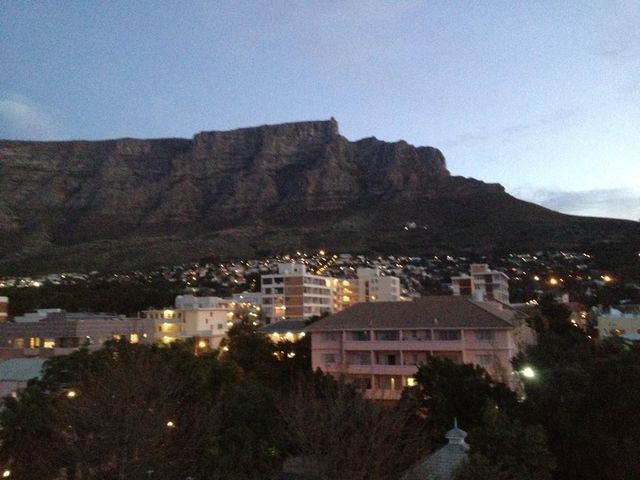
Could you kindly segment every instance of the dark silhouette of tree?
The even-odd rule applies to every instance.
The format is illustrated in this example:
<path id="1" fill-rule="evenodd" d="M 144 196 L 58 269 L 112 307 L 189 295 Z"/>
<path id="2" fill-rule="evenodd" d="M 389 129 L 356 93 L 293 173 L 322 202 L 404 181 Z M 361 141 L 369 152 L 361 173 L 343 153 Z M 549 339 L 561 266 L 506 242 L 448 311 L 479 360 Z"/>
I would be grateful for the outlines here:
<path id="1" fill-rule="evenodd" d="M 455 480 L 550 480 L 555 466 L 555 461 L 547 445 L 544 429 L 539 425 L 527 426 L 517 419 L 513 419 L 490 404 L 484 411 L 481 421 L 481 425 L 470 431 L 468 440 L 471 447 L 470 451 L 471 455 L 469 460 L 460 470 L 457 474 Z"/>
<path id="2" fill-rule="evenodd" d="M 304 379 L 278 403 L 291 451 L 299 456 L 306 472 L 305 477 L 310 479 L 361 480 L 395 480 L 430 448 L 429 437 L 422 422 L 415 416 L 415 411 L 400 406 L 392 407 L 367 400 L 351 387 L 318 372 L 312 379 Z"/>
<path id="3" fill-rule="evenodd" d="M 576 480 L 585 478 L 612 479 L 640 478 L 640 407 L 640 392 L 636 387 L 640 381 L 640 347 L 617 338 L 594 342 L 570 330 L 563 333 L 550 332 L 540 335 L 536 346 L 531 347 L 515 362 L 518 367 L 527 364 L 535 370 L 536 377 L 525 382 L 526 399 L 520 411 L 525 423 L 542 423 L 548 436 L 551 449 L 558 462 L 557 479 Z"/>
<path id="4" fill-rule="evenodd" d="M 426 363 L 420 367 L 415 376 L 418 385 L 403 392 L 403 402 L 412 403 L 426 416 L 428 425 L 437 439 L 443 438 L 444 433 L 451 428 L 455 417 L 467 430 L 480 425 L 484 409 L 490 404 L 496 405 L 500 408 L 510 410 L 515 408 L 516 396 L 506 385 L 494 381 L 485 370 L 476 365 L 455 363 L 448 358 L 430 357 Z"/>

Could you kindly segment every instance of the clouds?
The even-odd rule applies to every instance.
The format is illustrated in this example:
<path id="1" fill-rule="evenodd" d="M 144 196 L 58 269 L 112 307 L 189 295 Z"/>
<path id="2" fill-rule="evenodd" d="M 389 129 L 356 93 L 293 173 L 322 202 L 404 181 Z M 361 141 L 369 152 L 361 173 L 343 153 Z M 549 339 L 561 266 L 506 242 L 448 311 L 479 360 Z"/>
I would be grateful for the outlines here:
<path id="1" fill-rule="evenodd" d="M 42 107 L 23 95 L 13 94 L 9 94 L 0 97 L 0 138 L 11 139 L 38 140 L 49 140 L 58 138 L 61 132 L 51 115 Z"/>
<path id="2" fill-rule="evenodd" d="M 513 194 L 518 197 L 564 213 L 588 216 L 623 218 L 637 221 L 640 217 L 640 189 L 595 189 L 579 191 L 565 191 L 558 189 L 535 188 L 524 187 L 515 190 Z"/>

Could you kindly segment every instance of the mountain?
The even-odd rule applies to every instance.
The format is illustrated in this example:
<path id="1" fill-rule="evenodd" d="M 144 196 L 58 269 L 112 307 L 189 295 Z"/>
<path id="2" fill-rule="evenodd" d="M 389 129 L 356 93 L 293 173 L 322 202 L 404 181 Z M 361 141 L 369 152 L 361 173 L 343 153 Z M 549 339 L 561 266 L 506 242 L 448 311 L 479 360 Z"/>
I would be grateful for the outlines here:
<path id="1" fill-rule="evenodd" d="M 52 142 L 0 141 L 0 274 L 61 270 L 118 269 L 179 262 L 211 256 L 248 256 L 320 247 L 338 251 L 358 251 L 413 254 L 470 248 L 482 251 L 539 249 L 545 247 L 579 248 L 596 242 L 630 244 L 640 242 L 640 228 L 637 222 L 569 216 L 511 197 L 501 185 L 450 175 L 443 154 L 434 147 L 415 147 L 403 141 L 388 143 L 372 137 L 353 142 L 340 135 L 335 119 L 195 134 L 193 139 L 130 139 Z M 416 228 L 404 229 L 407 222 L 415 222 Z"/>

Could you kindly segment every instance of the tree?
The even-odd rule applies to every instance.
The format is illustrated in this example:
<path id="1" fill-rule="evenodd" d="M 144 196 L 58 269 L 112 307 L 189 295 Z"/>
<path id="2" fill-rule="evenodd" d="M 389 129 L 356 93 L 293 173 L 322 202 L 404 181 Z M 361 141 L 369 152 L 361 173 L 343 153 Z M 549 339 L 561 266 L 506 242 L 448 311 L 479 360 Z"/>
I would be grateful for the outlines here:
<path id="1" fill-rule="evenodd" d="M 556 463 L 547 445 L 544 430 L 541 426 L 525 426 L 518 420 L 511 419 L 503 412 L 492 406 L 488 406 L 483 413 L 481 425 L 470 431 L 469 442 L 471 446 L 471 455 L 469 460 L 456 475 L 455 480 L 549 480 Z"/>
<path id="2" fill-rule="evenodd" d="M 433 430 L 435 438 L 442 438 L 444 434 L 451 427 L 455 417 L 467 430 L 480 425 L 483 413 L 488 404 L 493 404 L 502 409 L 510 410 L 516 407 L 516 395 L 503 384 L 494 381 L 485 370 L 476 365 L 466 364 L 457 364 L 446 358 L 430 357 L 426 363 L 420 366 L 415 376 L 418 386 L 405 390 L 403 401 L 412 403 L 422 410 L 427 419 L 427 423 Z"/>
<path id="3" fill-rule="evenodd" d="M 212 356 L 193 357 L 189 349 L 178 346 L 162 348 L 114 342 L 93 353 L 81 350 L 67 357 L 57 358 L 47 362 L 42 380 L 31 384 L 15 401 L 5 399 L 5 410 L 0 417 L 2 441 L 0 452 L 2 458 L 12 462 L 12 468 L 18 478 L 57 478 L 60 469 L 66 470 L 68 477 L 76 479 L 183 478 L 200 474 L 200 459 L 213 434 L 221 429 L 220 415 L 225 393 L 238 379 L 238 369 L 232 364 L 222 364 Z M 49 472 L 39 467 L 34 477 L 29 457 L 50 459 Z M 36 407 L 47 413 L 47 419 L 30 416 Z"/>
<path id="4" fill-rule="evenodd" d="M 395 479 L 430 448 L 429 437 L 420 419 L 416 417 L 415 412 L 402 406 L 390 407 L 364 399 L 351 387 L 317 372 L 312 379 L 304 379 L 278 403 L 292 453 L 300 456 L 306 468 L 308 478 L 323 480 L 380 480 Z"/>
<path id="5" fill-rule="evenodd" d="M 542 424 L 548 436 L 551 449 L 558 461 L 557 479 L 569 480 L 585 478 L 611 479 L 640 478 L 640 464 L 636 461 L 640 454 L 640 394 L 636 386 L 640 381 L 640 346 L 627 344 L 617 337 L 594 343 L 583 337 L 568 331 L 563 333 L 549 332 L 539 336 L 538 345 L 531 347 L 517 361 L 518 365 L 529 364 L 536 372 L 536 377 L 525 383 L 526 398 L 521 410 L 523 422 Z"/>

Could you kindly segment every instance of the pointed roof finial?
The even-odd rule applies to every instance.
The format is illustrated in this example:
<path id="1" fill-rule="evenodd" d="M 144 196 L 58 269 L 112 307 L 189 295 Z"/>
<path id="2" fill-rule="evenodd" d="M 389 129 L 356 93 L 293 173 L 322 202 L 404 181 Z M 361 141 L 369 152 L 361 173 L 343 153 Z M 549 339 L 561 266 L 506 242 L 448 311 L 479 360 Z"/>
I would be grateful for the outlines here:
<path id="1" fill-rule="evenodd" d="M 456 444 L 464 446 L 466 449 L 467 445 L 465 440 L 467 433 L 458 427 L 457 416 L 454 419 L 454 426 L 451 430 L 446 433 L 445 437 L 449 442 L 449 444 Z"/>

